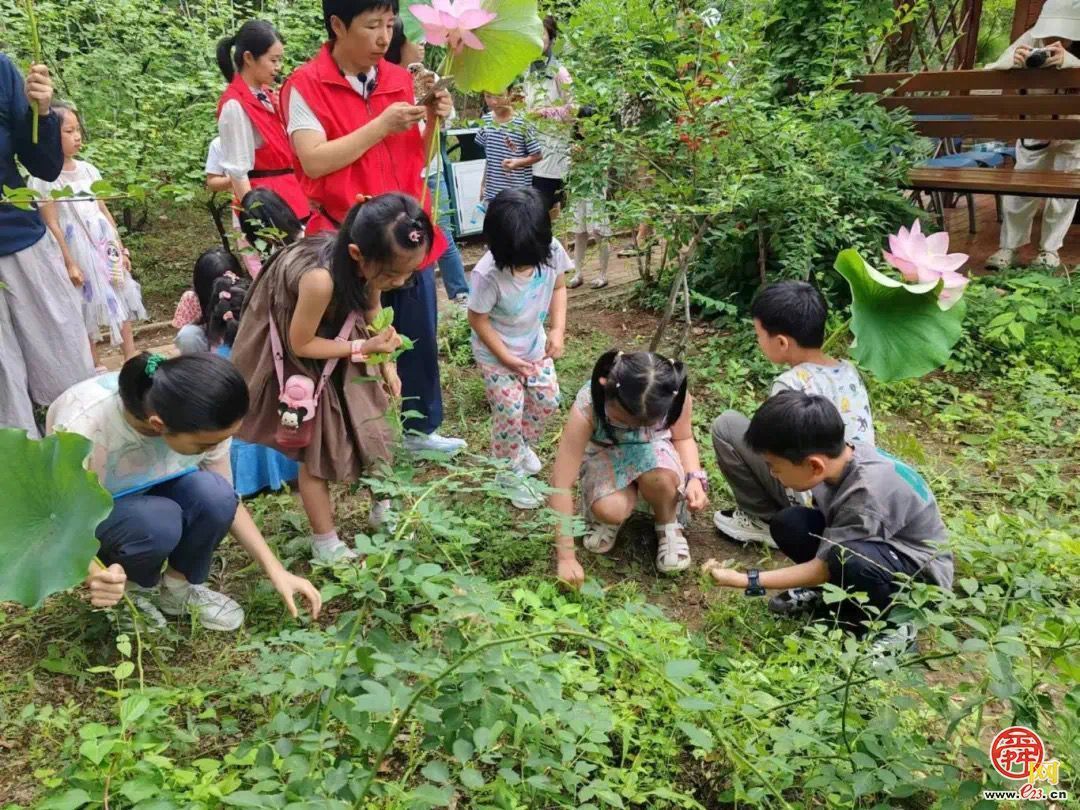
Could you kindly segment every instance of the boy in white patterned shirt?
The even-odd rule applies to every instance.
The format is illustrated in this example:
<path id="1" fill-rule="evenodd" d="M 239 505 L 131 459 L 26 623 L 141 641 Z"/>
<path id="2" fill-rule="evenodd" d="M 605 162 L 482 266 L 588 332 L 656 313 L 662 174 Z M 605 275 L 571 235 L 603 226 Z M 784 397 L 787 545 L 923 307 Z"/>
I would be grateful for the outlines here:
<path id="1" fill-rule="evenodd" d="M 834 404 L 844 420 L 846 441 L 874 445 L 874 434 L 868 395 L 856 369 L 849 362 L 832 358 L 821 352 L 829 309 L 821 293 L 808 282 L 786 281 L 767 286 L 755 297 L 751 311 L 759 346 L 770 362 L 791 367 L 774 381 L 770 397 L 786 389 L 824 396 Z M 756 542 L 775 547 L 769 532 L 769 522 L 777 512 L 793 504 L 791 495 L 781 483 L 772 476 L 764 459 L 747 445 L 744 436 L 749 425 L 747 417 L 735 411 L 726 411 L 712 425 L 712 440 L 719 466 L 735 497 L 737 508 L 714 513 L 714 524 L 722 533 L 739 542 Z"/>

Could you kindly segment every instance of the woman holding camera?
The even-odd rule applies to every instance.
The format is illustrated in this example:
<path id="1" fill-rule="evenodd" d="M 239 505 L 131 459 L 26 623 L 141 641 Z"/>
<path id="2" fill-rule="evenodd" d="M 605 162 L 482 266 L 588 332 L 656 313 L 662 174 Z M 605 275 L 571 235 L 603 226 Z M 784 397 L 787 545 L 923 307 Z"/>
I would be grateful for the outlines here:
<path id="1" fill-rule="evenodd" d="M 1080 0 L 1047 0 L 1035 25 L 1008 48 L 996 62 L 988 65 L 987 69 L 1005 70 L 1021 68 L 1080 68 L 1080 60 L 1074 51 L 1080 50 Z M 1032 224 L 1039 205 L 1039 198 L 1011 196 L 1004 196 L 1003 201 L 1003 221 L 998 250 L 988 258 L 987 266 L 993 269 L 1004 269 L 1014 265 L 1016 250 L 1031 241 Z M 1016 170 L 1071 172 L 1080 169 L 1080 141 L 1070 140 L 1035 141 L 1020 139 L 1016 147 Z M 1047 199 L 1043 215 L 1038 255 L 1031 267 L 1054 269 L 1061 265 L 1059 252 L 1076 211 L 1077 199 Z"/>

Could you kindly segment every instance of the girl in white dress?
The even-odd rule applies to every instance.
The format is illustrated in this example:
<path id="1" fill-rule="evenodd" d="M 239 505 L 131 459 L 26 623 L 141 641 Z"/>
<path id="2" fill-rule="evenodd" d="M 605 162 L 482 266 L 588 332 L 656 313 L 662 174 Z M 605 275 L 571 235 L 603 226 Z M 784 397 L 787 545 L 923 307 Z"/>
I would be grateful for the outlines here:
<path id="1" fill-rule="evenodd" d="M 101 370 L 96 345 L 101 338 L 101 328 L 108 328 L 112 345 L 122 345 L 125 361 L 136 354 L 130 322 L 147 318 L 139 285 L 131 276 L 128 252 L 123 246 L 115 222 L 104 201 L 95 199 L 91 186 L 103 178 L 91 163 L 75 159 L 82 146 L 81 126 L 74 108 L 63 104 L 54 104 L 53 109 L 61 123 L 61 140 L 65 160 L 61 175 L 52 183 L 31 177 L 30 187 L 48 198 L 52 192 L 70 188 L 76 198 L 48 201 L 39 204 L 42 217 L 59 244 L 70 280 L 81 292 L 83 317 L 95 365 Z"/>

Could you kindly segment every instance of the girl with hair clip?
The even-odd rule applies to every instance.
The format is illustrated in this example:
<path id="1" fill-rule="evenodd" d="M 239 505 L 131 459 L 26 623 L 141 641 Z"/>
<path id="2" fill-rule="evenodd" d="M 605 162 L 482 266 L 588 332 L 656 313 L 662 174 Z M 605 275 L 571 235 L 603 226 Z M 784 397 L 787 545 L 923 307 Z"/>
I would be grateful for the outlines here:
<path id="1" fill-rule="evenodd" d="M 300 463 L 299 491 L 311 524 L 313 559 L 328 564 L 358 556 L 337 536 L 328 482 L 354 482 L 378 461 L 390 458 L 390 428 L 384 416 L 390 404 L 386 389 L 374 377 L 380 376 L 391 397 L 401 397 L 401 382 L 393 362 L 370 368 L 368 356 L 395 351 L 403 342 L 392 326 L 371 337 L 368 328 L 381 311 L 381 293 L 405 286 L 421 266 L 434 240 L 433 225 L 413 197 L 389 192 L 352 207 L 338 233 L 307 238 L 282 249 L 271 258 L 250 289 L 231 358 L 247 380 L 252 401 L 251 413 L 239 434 L 244 440 L 277 448 Z M 374 527 L 386 522 L 388 502 L 373 505 L 370 521 Z"/>
<path id="2" fill-rule="evenodd" d="M 584 582 L 584 572 L 576 557 L 570 518 L 574 511 L 571 490 L 576 478 L 580 486 L 582 509 L 589 526 L 583 546 L 594 553 L 608 553 L 614 547 L 619 527 L 633 512 L 640 496 L 648 503 L 654 513 L 658 541 L 657 568 L 660 573 L 674 573 L 687 569 L 691 563 L 689 546 L 677 516 L 681 499 L 692 512 L 707 507 L 707 478 L 700 465 L 698 449 L 692 434 L 692 403 L 684 364 L 651 353 L 610 351 L 600 357 L 593 370 L 591 382 L 580 389 L 562 435 L 551 479 L 550 507 L 564 517 L 557 526 L 556 545 L 558 577 L 577 588 Z"/>
<path id="3" fill-rule="evenodd" d="M 184 354 L 210 351 L 212 346 L 208 337 L 207 323 L 215 302 L 213 292 L 218 281 L 223 278 L 231 285 L 241 277 L 242 269 L 235 255 L 221 247 L 215 247 L 203 252 L 196 260 L 193 273 L 192 288 L 183 293 L 171 324 L 179 330 L 173 342 L 180 353 Z"/>
<path id="4" fill-rule="evenodd" d="M 102 375 L 75 385 L 59 397 L 48 410 L 46 430 L 78 433 L 93 443 L 87 466 L 115 499 L 111 514 L 95 529 L 100 548 L 98 555 L 107 568 L 92 563 L 87 578 L 92 603 L 98 607 L 114 606 L 127 592 L 150 624 L 164 626 L 163 614 L 179 616 L 196 612 L 203 628 L 227 632 L 241 627 L 245 613 L 233 599 L 206 586 L 215 549 L 230 532 L 263 570 L 293 616 L 297 615 L 295 596 L 303 596 L 316 618 L 322 605 L 318 590 L 306 579 L 290 574 L 275 556 L 233 488 L 229 459 L 230 441 L 248 410 L 249 398 L 243 378 L 227 360 L 207 353 L 169 358 L 143 353 L 127 361 L 120 372 Z"/>
<path id="5" fill-rule="evenodd" d="M 230 179 L 234 200 L 234 213 L 239 216 L 241 202 L 252 188 L 266 188 L 278 194 L 298 220 L 305 221 L 310 215 L 309 202 L 294 171 L 293 155 L 273 87 L 282 66 L 284 51 L 282 40 L 272 24 L 264 20 L 247 20 L 234 35 L 218 42 L 216 54 L 218 66 L 228 84 L 219 101 L 217 115 L 223 169 Z M 259 271 L 261 263 L 257 254 L 244 253 L 244 262 L 253 278 Z"/>

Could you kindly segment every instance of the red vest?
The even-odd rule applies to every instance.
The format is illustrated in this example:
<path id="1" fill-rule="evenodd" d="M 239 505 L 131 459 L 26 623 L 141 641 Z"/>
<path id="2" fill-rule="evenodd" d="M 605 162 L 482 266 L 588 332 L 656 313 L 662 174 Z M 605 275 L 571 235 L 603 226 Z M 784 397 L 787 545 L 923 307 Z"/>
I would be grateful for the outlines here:
<path id="1" fill-rule="evenodd" d="M 389 192 L 401 192 L 423 199 L 425 157 L 423 139 L 417 126 L 405 132 L 389 135 L 350 165 L 317 179 L 309 178 L 294 155 L 294 167 L 302 188 L 313 204 L 314 213 L 306 229 L 308 235 L 337 227 L 360 194 L 371 196 Z M 395 102 L 414 103 L 413 82 L 407 70 L 383 60 L 379 63 L 375 89 L 365 101 L 345 79 L 332 57 L 327 43 L 313 59 L 292 73 L 282 92 L 282 106 L 288 116 L 290 94 L 294 90 L 299 92 L 321 124 L 329 142 L 343 137 L 372 121 Z M 434 244 L 423 266 L 431 265 L 445 250 L 448 242 L 437 225 Z M 430 216 L 432 195 L 427 193 L 424 207 Z"/>
<path id="2" fill-rule="evenodd" d="M 293 170 L 293 157 L 288 137 L 278 112 L 269 110 L 254 95 L 238 72 L 222 95 L 218 105 L 217 114 L 219 118 L 222 108 L 229 99 L 238 101 L 262 139 L 263 145 L 255 150 L 254 168 L 249 180 L 252 187 L 265 187 L 277 192 L 292 209 L 298 218 L 303 219 L 311 214 L 309 202 Z M 261 172 L 274 173 L 269 176 L 257 176 Z"/>

